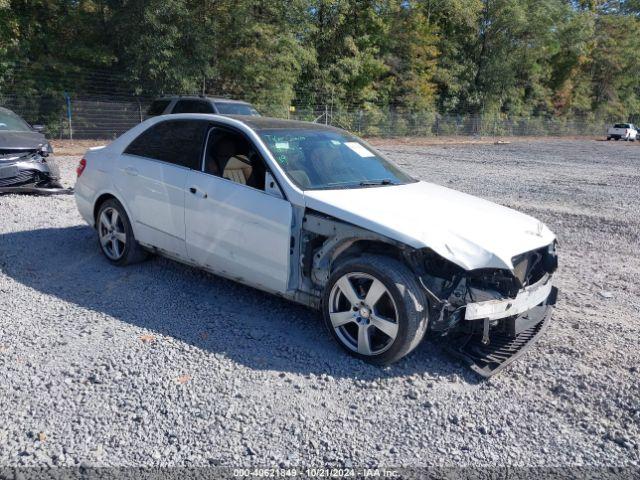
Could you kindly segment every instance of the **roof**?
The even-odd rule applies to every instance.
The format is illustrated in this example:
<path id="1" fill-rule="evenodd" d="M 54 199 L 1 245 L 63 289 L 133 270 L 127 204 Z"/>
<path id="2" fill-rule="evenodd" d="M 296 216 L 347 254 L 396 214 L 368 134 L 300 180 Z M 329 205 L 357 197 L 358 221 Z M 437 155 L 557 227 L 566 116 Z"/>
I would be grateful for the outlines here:
<path id="1" fill-rule="evenodd" d="M 242 122 L 254 130 L 262 130 L 281 129 L 292 130 L 296 129 L 301 130 L 339 130 L 334 127 L 327 125 L 304 121 L 282 119 L 269 117 L 258 116 L 228 115 L 229 117 Z"/>
<path id="2" fill-rule="evenodd" d="M 228 98 L 220 97 L 203 96 L 193 95 L 168 95 L 154 99 L 157 100 L 186 99 L 187 100 L 207 100 L 217 102 L 221 102 L 243 104 L 250 105 L 250 103 L 242 100 L 237 100 Z"/>

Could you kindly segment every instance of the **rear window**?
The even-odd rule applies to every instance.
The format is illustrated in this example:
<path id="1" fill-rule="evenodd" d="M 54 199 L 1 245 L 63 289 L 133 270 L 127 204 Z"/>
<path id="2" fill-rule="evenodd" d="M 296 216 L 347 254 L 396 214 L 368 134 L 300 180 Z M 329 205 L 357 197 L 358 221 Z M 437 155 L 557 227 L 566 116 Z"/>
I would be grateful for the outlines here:
<path id="1" fill-rule="evenodd" d="M 161 115 L 170 103 L 170 100 L 158 100 L 153 102 L 147 111 L 147 116 L 149 117 Z"/>
<path id="2" fill-rule="evenodd" d="M 200 169 L 204 140 L 208 125 L 207 121 L 195 120 L 170 120 L 155 124 L 137 137 L 126 149 L 124 153 L 158 160 L 193 169 Z"/>
<path id="3" fill-rule="evenodd" d="M 618 128 L 623 129 L 630 128 L 629 124 L 616 124 L 615 123 L 614 128 Z"/>
<path id="4" fill-rule="evenodd" d="M 218 113 L 226 115 L 243 115 L 258 116 L 260 115 L 254 107 L 249 104 L 238 103 L 228 102 L 215 102 L 216 110 L 217 108 Z"/>
<path id="5" fill-rule="evenodd" d="M 179 100 L 175 106 L 172 113 L 176 114 L 179 113 L 214 113 L 210 102 L 202 100 Z"/>

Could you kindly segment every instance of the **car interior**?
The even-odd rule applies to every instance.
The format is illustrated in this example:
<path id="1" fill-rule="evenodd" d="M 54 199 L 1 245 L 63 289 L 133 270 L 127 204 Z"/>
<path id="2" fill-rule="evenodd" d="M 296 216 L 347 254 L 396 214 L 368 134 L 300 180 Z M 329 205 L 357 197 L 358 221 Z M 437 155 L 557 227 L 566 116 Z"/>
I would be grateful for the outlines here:
<path id="1" fill-rule="evenodd" d="M 245 185 L 261 190 L 265 190 L 265 179 L 266 167 L 263 160 L 247 138 L 238 133 L 223 129 L 216 128 L 210 134 L 205 157 L 205 172 Z"/>

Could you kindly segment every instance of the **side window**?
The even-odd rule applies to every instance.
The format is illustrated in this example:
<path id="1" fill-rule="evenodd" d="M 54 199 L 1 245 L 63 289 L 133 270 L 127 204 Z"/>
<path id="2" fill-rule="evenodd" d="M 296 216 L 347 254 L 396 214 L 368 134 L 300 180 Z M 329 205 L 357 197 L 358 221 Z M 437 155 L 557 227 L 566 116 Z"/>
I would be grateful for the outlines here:
<path id="1" fill-rule="evenodd" d="M 171 112 L 175 114 L 180 113 L 214 113 L 213 108 L 210 102 L 202 100 L 179 100 L 174 107 L 173 112 Z"/>
<path id="2" fill-rule="evenodd" d="M 215 127 L 209 131 L 205 155 L 204 172 L 261 190 L 265 191 L 265 176 L 267 169 L 264 161 L 251 142 L 242 134 L 229 129 Z"/>
<path id="3" fill-rule="evenodd" d="M 148 129 L 138 136 L 126 149 L 124 153 L 158 160 L 194 169 L 199 169 L 203 146 L 208 124 L 206 121 L 190 120 L 171 120 L 158 123 Z"/>
<path id="4" fill-rule="evenodd" d="M 147 117 L 149 117 L 161 115 L 170 103 L 170 100 L 155 100 L 151 105 L 147 111 Z"/>

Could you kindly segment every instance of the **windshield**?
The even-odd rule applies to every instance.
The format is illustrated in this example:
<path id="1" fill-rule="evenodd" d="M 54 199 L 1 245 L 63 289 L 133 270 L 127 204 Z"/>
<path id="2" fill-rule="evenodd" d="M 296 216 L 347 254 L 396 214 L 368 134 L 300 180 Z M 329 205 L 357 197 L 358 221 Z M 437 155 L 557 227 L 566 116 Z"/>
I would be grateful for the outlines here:
<path id="1" fill-rule="evenodd" d="M 31 132 L 32 130 L 28 124 L 17 115 L 11 111 L 0 107 L 0 131 L 14 131 Z"/>
<path id="2" fill-rule="evenodd" d="M 256 109 L 252 106 L 248 104 L 227 102 L 215 102 L 216 110 L 217 108 L 218 113 L 226 115 L 243 115 L 258 116 L 260 115 Z"/>
<path id="3" fill-rule="evenodd" d="M 276 160 L 294 183 L 304 190 L 347 188 L 359 188 L 384 185 L 397 185 L 415 182 L 415 180 L 375 152 L 360 140 L 344 132 L 327 130 L 307 130 L 265 129 L 258 132 Z"/>

